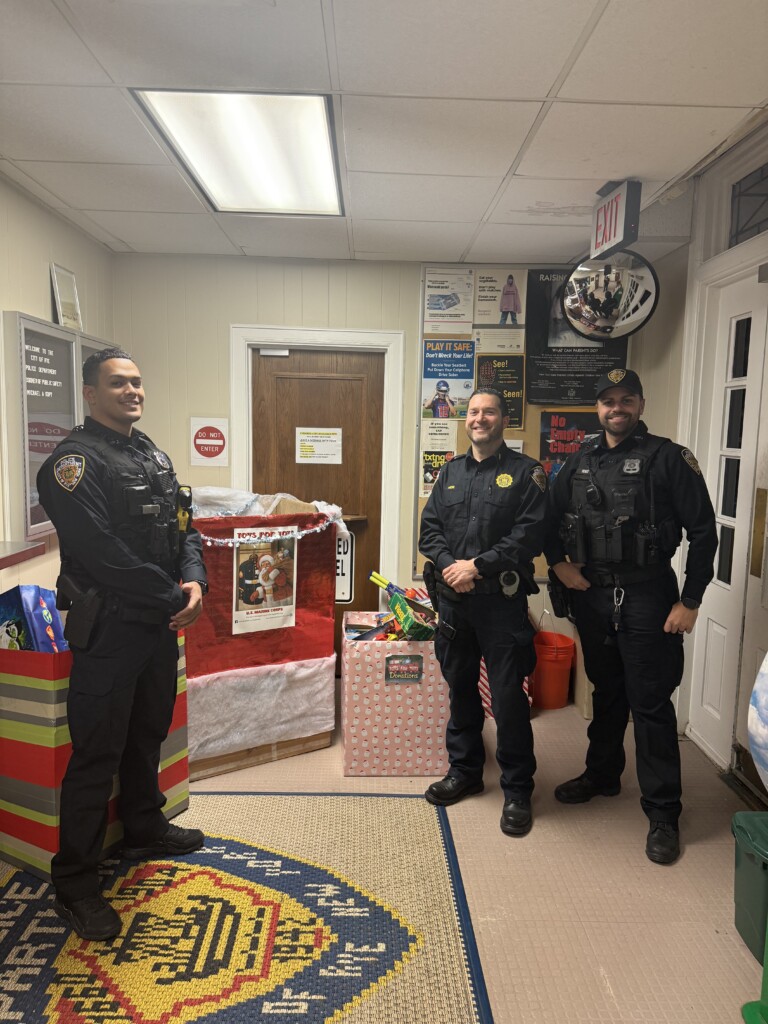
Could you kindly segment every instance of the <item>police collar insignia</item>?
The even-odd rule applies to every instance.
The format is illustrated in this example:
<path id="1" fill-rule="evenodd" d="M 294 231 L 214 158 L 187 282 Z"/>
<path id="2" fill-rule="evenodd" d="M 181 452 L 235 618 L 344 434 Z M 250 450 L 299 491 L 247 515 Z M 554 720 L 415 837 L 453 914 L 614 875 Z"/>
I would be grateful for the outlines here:
<path id="1" fill-rule="evenodd" d="M 623 472 L 626 474 L 638 474 L 640 471 L 641 460 L 636 458 L 626 459 L 623 465 Z"/>
<path id="2" fill-rule="evenodd" d="M 686 448 L 682 450 L 681 455 L 690 468 L 694 470 L 698 475 L 702 475 L 702 472 L 697 460 L 693 453 L 688 449 Z"/>
<path id="3" fill-rule="evenodd" d="M 166 455 L 161 451 L 156 449 L 151 453 L 156 462 L 164 469 L 170 469 L 171 465 L 170 461 Z"/>
<path id="4" fill-rule="evenodd" d="M 546 474 L 541 466 L 536 466 L 532 473 L 532 478 L 534 482 L 543 493 L 546 490 L 547 482 Z"/>
<path id="5" fill-rule="evenodd" d="M 85 469 L 85 457 L 78 455 L 68 455 L 60 458 L 55 463 L 53 468 L 54 476 L 58 484 L 68 492 L 72 492 L 83 477 Z"/>
<path id="6" fill-rule="evenodd" d="M 504 473 L 497 475 L 495 482 L 497 486 L 501 488 L 507 488 L 511 486 L 513 482 L 513 478 L 511 475 Z"/>

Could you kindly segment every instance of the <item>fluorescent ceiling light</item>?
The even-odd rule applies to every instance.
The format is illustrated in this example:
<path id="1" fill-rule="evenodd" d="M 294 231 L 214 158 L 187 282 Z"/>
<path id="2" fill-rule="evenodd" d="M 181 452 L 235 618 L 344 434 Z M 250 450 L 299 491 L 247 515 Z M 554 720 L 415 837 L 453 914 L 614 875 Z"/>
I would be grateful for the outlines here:
<path id="1" fill-rule="evenodd" d="M 218 211 L 285 214 L 337 215 L 341 213 L 327 103 L 324 96 L 136 90 L 136 95 L 166 135 L 170 144 Z"/>

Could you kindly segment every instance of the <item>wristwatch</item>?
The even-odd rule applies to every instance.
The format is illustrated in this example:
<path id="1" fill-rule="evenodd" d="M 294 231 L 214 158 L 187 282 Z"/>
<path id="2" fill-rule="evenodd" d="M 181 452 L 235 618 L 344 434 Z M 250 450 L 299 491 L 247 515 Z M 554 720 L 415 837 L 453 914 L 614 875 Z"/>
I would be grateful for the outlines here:
<path id="1" fill-rule="evenodd" d="M 692 610 L 697 610 L 700 606 L 701 602 L 694 599 L 687 597 L 680 599 L 685 608 Z"/>
<path id="2" fill-rule="evenodd" d="M 208 583 L 202 580 L 193 580 L 189 582 L 196 582 L 201 587 L 202 595 L 205 596 L 208 592 L 209 588 Z"/>

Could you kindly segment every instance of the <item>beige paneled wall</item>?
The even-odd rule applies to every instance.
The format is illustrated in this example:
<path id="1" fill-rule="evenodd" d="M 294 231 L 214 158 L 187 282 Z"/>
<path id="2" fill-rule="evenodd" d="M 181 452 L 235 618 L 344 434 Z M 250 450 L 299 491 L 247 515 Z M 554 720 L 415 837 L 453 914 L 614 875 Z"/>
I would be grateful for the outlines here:
<path id="1" fill-rule="evenodd" d="M 74 272 L 85 330 L 90 334 L 110 340 L 112 335 L 113 256 L 106 248 L 57 215 L 38 204 L 4 180 L 0 178 L 0 311 L 17 310 L 48 321 L 53 319 L 49 263 L 55 262 Z M 33 582 L 50 586 L 56 578 L 58 563 L 55 541 L 49 554 L 0 572 L 0 592 L 20 583 Z M 23 503 L 23 483 L 18 473 L 9 470 L 4 454 L 4 446 L 0 443 L 0 480 L 9 502 Z M 0 501 L 0 540 L 23 539 L 8 537 Z M 6 381 L 5 387 L 21 387 L 21 381 Z M 16 338 L 2 338 L 3 344 L 17 345 Z M 0 414 L 0 433 L 6 431 Z"/>
<path id="2" fill-rule="evenodd" d="M 420 338 L 419 334 L 420 266 L 416 264 L 365 262 L 277 261 L 223 257 L 116 256 L 115 301 L 115 340 L 135 355 L 146 381 L 147 403 L 142 425 L 155 441 L 171 453 L 180 478 L 195 485 L 229 486 L 229 469 L 192 467 L 189 462 L 189 416 L 230 417 L 229 349 L 231 324 L 247 324 L 339 329 L 403 330 L 407 342 L 403 394 L 404 425 L 402 441 L 403 470 L 398 579 L 409 579 L 411 570 L 413 512 L 415 505 L 415 436 L 420 388 Z M 251 429 L 248 423 L 230 423 L 231 432 Z"/>
<path id="3" fill-rule="evenodd" d="M 679 401 L 688 261 L 688 246 L 683 246 L 654 264 L 660 282 L 660 298 L 656 312 L 647 326 L 630 339 L 629 364 L 640 376 L 646 399 L 644 419 L 652 433 L 677 440 Z"/>

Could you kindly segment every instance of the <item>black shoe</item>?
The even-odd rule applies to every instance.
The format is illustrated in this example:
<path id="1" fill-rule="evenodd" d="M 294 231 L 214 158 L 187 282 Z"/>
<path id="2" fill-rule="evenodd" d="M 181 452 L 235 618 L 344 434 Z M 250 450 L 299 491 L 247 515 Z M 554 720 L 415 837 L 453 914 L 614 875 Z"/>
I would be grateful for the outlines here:
<path id="1" fill-rule="evenodd" d="M 570 804 L 575 804 L 587 802 L 596 796 L 617 796 L 622 788 L 620 782 L 610 785 L 600 785 L 592 782 L 585 773 L 580 776 L 555 787 L 554 795 L 559 802 Z"/>
<path id="2" fill-rule="evenodd" d="M 95 895 L 77 899 L 67 899 L 57 895 L 54 901 L 54 908 L 57 915 L 69 923 L 72 928 L 81 938 L 92 941 L 104 941 L 115 937 L 120 934 L 122 925 L 119 915 L 102 895 Z"/>
<path id="3" fill-rule="evenodd" d="M 127 839 L 122 850 L 122 856 L 129 860 L 145 860 L 160 857 L 189 854 L 198 850 L 203 846 L 205 839 L 204 833 L 197 829 L 189 829 L 170 824 L 166 833 L 158 839 L 149 842 L 143 845 L 133 845 Z"/>
<path id="4" fill-rule="evenodd" d="M 429 786 L 425 793 L 426 800 L 432 804 L 446 806 L 454 804 L 470 795 L 482 792 L 484 788 L 483 780 L 472 780 L 453 777 L 449 775 L 442 780 Z"/>
<path id="5" fill-rule="evenodd" d="M 651 861 L 661 864 L 671 864 L 678 858 L 680 853 L 679 830 L 676 824 L 667 822 L 651 821 L 646 844 L 646 855 Z"/>
<path id="6" fill-rule="evenodd" d="M 532 817 L 531 804 L 529 800 L 518 799 L 505 801 L 500 823 L 501 831 L 508 835 L 517 836 L 523 836 L 530 832 L 532 825 Z"/>

